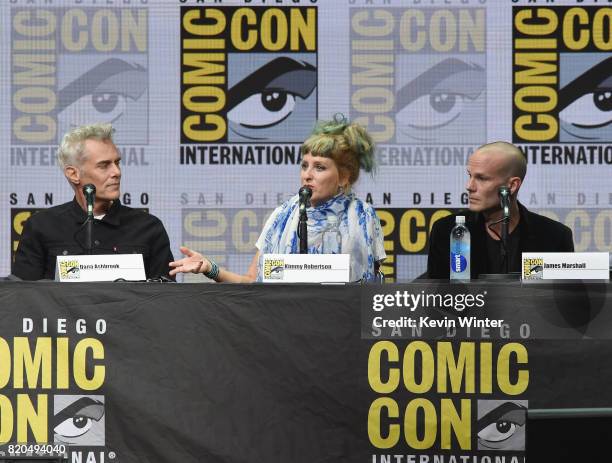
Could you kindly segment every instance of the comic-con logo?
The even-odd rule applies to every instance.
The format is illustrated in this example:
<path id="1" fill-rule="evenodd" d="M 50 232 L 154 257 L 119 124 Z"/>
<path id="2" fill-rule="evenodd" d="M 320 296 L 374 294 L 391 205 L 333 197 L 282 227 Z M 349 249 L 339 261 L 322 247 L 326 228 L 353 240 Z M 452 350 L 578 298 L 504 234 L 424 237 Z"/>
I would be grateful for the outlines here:
<path id="1" fill-rule="evenodd" d="M 612 52 L 612 8 L 595 6 L 573 7 L 513 7 L 513 51 L 514 61 L 513 84 L 513 138 L 515 142 L 536 143 L 540 142 L 563 143 L 609 143 L 612 139 Z"/>
<path id="2" fill-rule="evenodd" d="M 68 261 L 59 261 L 59 275 L 61 280 L 68 279 L 80 279 L 80 269 L 78 260 L 72 260 Z"/>
<path id="3" fill-rule="evenodd" d="M 489 342 L 436 342 L 414 341 L 402 345 L 390 340 L 381 340 L 370 346 L 367 365 L 368 384 L 373 395 L 368 411 L 367 430 L 368 440 L 375 452 L 383 451 L 396 454 L 407 449 L 412 452 L 432 454 L 437 451 L 463 451 L 473 455 L 501 451 L 506 452 L 507 461 L 524 461 L 527 401 L 518 398 L 528 390 L 530 376 L 528 351 L 524 344 L 513 342 L 495 345 Z M 498 399 L 490 400 L 493 393 Z M 373 461 L 384 461 L 373 457 Z"/>
<path id="4" fill-rule="evenodd" d="M 544 260 L 543 258 L 526 258 L 523 262 L 523 279 L 543 279 Z"/>
<path id="5" fill-rule="evenodd" d="M 11 11 L 11 69 L 12 119 L 11 140 L 13 145 L 55 145 L 63 133 L 74 127 L 95 121 L 112 123 L 116 130 L 115 141 L 119 144 L 148 144 L 148 12 L 147 8 L 33 8 L 13 7 Z"/>
<path id="6" fill-rule="evenodd" d="M 351 8 L 351 118 L 366 126 L 377 142 L 418 145 L 435 144 L 482 144 L 486 139 L 486 53 L 485 44 L 486 16 L 484 8 L 445 8 Z"/>
<path id="7" fill-rule="evenodd" d="M 258 142 L 299 143 L 309 134 L 317 117 L 317 7 L 181 7 L 181 143 L 186 144 L 211 143 L 254 143 Z"/>
<path id="8" fill-rule="evenodd" d="M 273 279 L 282 280 L 284 276 L 285 263 L 283 259 L 265 259 L 263 267 L 263 279 Z"/>

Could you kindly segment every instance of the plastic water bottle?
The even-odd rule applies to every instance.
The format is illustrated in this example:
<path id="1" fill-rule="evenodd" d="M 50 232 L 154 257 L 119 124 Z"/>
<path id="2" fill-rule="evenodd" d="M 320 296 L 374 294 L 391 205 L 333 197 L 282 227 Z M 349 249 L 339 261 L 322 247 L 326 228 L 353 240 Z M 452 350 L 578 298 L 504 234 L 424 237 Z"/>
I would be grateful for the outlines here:
<path id="1" fill-rule="evenodd" d="M 342 236 L 339 227 L 338 217 L 334 215 L 329 215 L 327 218 L 327 226 L 322 234 L 322 253 L 327 254 L 340 254 L 342 247 Z"/>
<path id="2" fill-rule="evenodd" d="M 451 231 L 450 238 L 450 280 L 470 280 L 470 233 L 468 229 L 465 225 L 465 216 L 456 216 L 456 224 Z"/>

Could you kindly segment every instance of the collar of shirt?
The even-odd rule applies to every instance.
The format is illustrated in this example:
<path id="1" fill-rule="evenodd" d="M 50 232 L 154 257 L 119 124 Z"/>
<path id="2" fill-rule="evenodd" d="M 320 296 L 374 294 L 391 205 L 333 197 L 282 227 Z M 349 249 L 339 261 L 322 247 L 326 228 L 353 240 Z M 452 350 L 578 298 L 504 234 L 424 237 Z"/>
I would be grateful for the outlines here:
<path id="1" fill-rule="evenodd" d="M 107 223 L 114 226 L 119 226 L 120 224 L 119 209 L 120 211 L 120 201 L 116 199 L 100 221 Z M 86 212 L 80 206 L 75 197 L 72 202 L 72 208 L 71 212 L 76 222 L 82 223 L 86 220 L 87 216 Z"/>

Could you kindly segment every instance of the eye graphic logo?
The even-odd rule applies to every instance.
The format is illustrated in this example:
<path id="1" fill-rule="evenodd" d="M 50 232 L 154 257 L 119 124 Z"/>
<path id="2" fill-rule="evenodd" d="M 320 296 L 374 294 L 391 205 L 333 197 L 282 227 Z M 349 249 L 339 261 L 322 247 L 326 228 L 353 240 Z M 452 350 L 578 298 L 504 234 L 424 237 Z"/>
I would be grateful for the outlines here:
<path id="1" fill-rule="evenodd" d="M 54 399 L 54 412 L 53 421 L 54 443 L 76 446 L 105 446 L 105 428 L 104 417 L 105 411 L 104 396 L 56 395 Z"/>
<path id="2" fill-rule="evenodd" d="M 141 144 L 147 142 L 147 107 L 148 77 L 147 71 L 143 65 L 117 58 L 111 58 L 103 60 L 82 73 L 82 67 L 78 68 L 77 75 L 65 75 L 63 79 L 69 82 L 59 91 L 58 112 L 59 134 L 81 125 L 94 121 L 112 123 L 116 130 L 115 141 L 119 144 Z"/>
<path id="3" fill-rule="evenodd" d="M 559 107 L 560 132 L 559 137 L 561 142 L 608 142 L 612 141 L 612 57 L 601 54 L 561 54 L 561 61 Z"/>
<path id="4" fill-rule="evenodd" d="M 464 143 L 480 143 L 482 135 L 473 130 L 475 125 L 483 128 L 485 121 L 485 106 L 484 93 L 486 86 L 486 74 L 482 65 L 456 58 L 446 58 L 427 68 L 428 64 L 424 62 L 418 69 L 427 69 L 418 75 L 410 75 L 411 66 L 399 66 L 406 71 L 399 71 L 400 76 L 407 78 L 408 82 L 397 90 L 396 111 L 397 141 L 403 143 L 444 143 L 459 140 Z"/>
<path id="5" fill-rule="evenodd" d="M 312 63 L 314 56 L 307 54 L 298 54 L 291 57 L 266 54 L 237 54 L 229 56 L 229 82 L 230 86 L 228 98 L 228 142 L 268 141 L 289 142 L 306 138 L 313 122 L 316 118 L 316 93 L 317 77 L 315 65 Z"/>
<path id="6" fill-rule="evenodd" d="M 525 442 L 527 411 L 527 401 L 478 400 L 478 417 L 476 429 L 479 450 L 506 451 L 508 450 L 525 451 Z"/>

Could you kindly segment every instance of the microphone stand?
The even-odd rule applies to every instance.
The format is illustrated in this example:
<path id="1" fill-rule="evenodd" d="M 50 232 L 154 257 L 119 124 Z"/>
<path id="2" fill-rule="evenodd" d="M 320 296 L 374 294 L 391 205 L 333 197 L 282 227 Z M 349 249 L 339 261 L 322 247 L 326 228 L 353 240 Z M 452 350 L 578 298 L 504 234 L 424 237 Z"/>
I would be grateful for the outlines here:
<path id="1" fill-rule="evenodd" d="M 300 254 L 308 254 L 307 219 L 306 204 L 301 201 L 299 213 L 298 231 L 297 232 L 300 241 L 299 246 L 299 250 Z"/>
<path id="2" fill-rule="evenodd" d="M 299 254 L 308 254 L 308 243 L 307 220 L 308 220 L 307 213 L 307 207 L 309 204 L 310 199 L 312 195 L 312 191 L 308 186 L 304 186 L 298 191 L 299 201 L 299 219 L 297 233 L 299 240 Z"/>
<path id="3" fill-rule="evenodd" d="M 86 249 L 88 254 L 91 255 L 93 252 L 93 226 L 94 220 L 93 215 L 88 214 L 85 225 L 85 229 Z"/>
<path id="4" fill-rule="evenodd" d="M 501 223 L 501 239 L 502 243 L 501 250 L 502 267 L 505 274 L 508 274 L 509 270 L 508 248 L 509 234 L 510 211 L 507 202 L 504 206 L 503 213 L 504 214 L 503 219 Z"/>
<path id="5" fill-rule="evenodd" d="M 509 273 L 509 255 L 508 251 L 509 237 L 509 228 L 511 215 L 510 210 L 510 201 L 511 197 L 509 189 L 506 187 L 500 187 L 501 208 L 503 215 L 501 220 L 494 223 L 501 223 L 501 241 L 500 254 L 502 266 L 501 271 L 503 273 L 493 274 L 480 274 L 478 278 L 486 280 L 511 281 L 521 278 L 519 273 Z"/>

